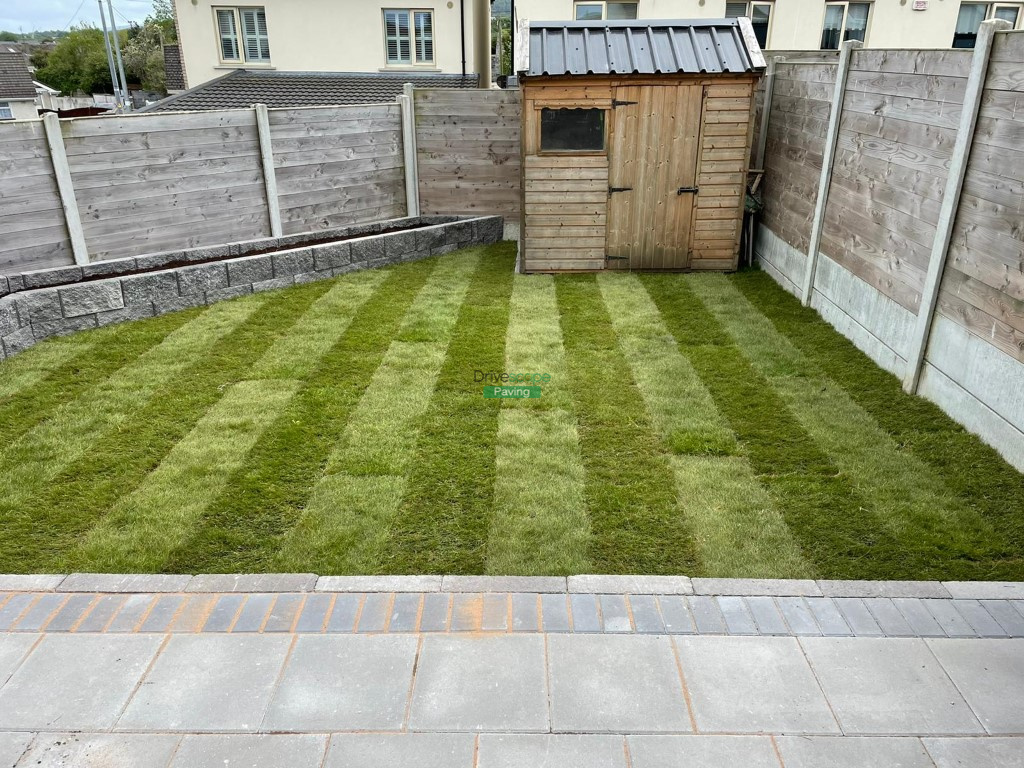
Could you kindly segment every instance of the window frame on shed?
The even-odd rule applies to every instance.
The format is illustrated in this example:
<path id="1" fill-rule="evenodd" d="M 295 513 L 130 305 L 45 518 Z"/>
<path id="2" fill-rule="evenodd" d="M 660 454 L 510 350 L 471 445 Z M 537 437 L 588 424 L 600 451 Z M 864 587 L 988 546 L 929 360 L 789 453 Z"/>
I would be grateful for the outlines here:
<path id="1" fill-rule="evenodd" d="M 568 106 L 564 104 L 546 104 L 539 101 L 535 106 L 537 127 L 535 139 L 536 155 L 541 156 L 608 156 L 609 133 L 610 129 L 609 123 L 610 109 L 584 104 L 577 106 Z M 545 111 L 557 112 L 562 111 L 591 111 L 601 113 L 602 145 L 600 149 L 591 147 L 576 149 L 568 149 L 564 148 L 544 149 L 544 115 Z"/>

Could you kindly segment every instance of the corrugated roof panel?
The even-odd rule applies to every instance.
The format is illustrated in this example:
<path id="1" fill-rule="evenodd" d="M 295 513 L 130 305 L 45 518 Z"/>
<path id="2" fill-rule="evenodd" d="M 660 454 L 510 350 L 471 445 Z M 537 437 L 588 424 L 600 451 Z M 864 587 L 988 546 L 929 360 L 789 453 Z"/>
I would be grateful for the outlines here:
<path id="1" fill-rule="evenodd" d="M 738 19 L 603 22 L 534 22 L 530 24 L 530 66 L 527 75 L 644 74 L 684 73 L 688 74 L 753 72 L 763 67 L 763 58 L 759 50 L 751 51 Z"/>

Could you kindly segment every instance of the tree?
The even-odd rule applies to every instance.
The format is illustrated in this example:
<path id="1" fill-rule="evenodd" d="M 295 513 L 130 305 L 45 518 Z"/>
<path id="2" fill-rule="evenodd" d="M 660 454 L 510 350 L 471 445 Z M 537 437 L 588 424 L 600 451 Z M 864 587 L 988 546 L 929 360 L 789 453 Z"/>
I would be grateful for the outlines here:
<path id="1" fill-rule="evenodd" d="M 141 26 L 133 25 L 129 32 L 128 42 L 123 47 L 123 56 L 126 72 L 131 72 L 141 83 L 144 90 L 166 93 L 166 82 L 163 52 L 163 30 L 159 23 L 155 22 L 150 18 Z"/>
<path id="2" fill-rule="evenodd" d="M 0 42 L 18 42 L 20 39 L 20 35 L 16 33 L 5 30 L 0 30 Z"/>
<path id="3" fill-rule="evenodd" d="M 45 63 L 36 73 L 36 80 L 67 94 L 104 92 L 109 93 L 112 89 L 102 30 L 86 25 L 74 29 L 57 43 L 46 58 Z M 127 44 L 127 34 L 121 31 L 121 46 Z"/>

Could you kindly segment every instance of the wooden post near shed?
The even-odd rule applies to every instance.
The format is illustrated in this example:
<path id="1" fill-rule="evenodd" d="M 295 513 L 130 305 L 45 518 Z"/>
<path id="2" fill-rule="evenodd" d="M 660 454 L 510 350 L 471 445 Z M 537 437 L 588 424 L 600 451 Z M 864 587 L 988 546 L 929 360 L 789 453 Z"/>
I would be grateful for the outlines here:
<path id="1" fill-rule="evenodd" d="M 862 42 L 855 40 L 846 40 L 841 46 L 835 86 L 823 153 L 823 159 L 816 202 L 812 220 L 812 227 L 808 249 L 802 297 L 802 302 L 805 307 L 811 303 L 828 196 L 845 96 L 846 84 L 853 52 L 863 47 Z"/>
<path id="2" fill-rule="evenodd" d="M 256 104 L 254 106 L 264 180 L 271 231 L 271 237 L 279 238 L 283 236 L 283 230 L 276 178 L 270 129 L 268 107 L 264 104 Z"/>
<path id="3" fill-rule="evenodd" d="M 403 94 L 398 97 L 398 102 L 400 106 L 403 141 L 405 182 L 407 209 L 407 216 L 411 217 L 420 216 L 418 164 L 416 130 L 414 86 L 410 83 L 406 83 L 403 88 Z"/>
<path id="4" fill-rule="evenodd" d="M 43 116 L 43 124 L 72 249 L 75 265 L 85 265 L 90 263 L 87 246 L 65 148 L 59 119 L 56 113 L 48 112 Z"/>
<path id="5" fill-rule="evenodd" d="M 998 18 L 982 22 L 974 48 L 974 56 L 971 60 L 971 71 L 969 75 L 952 155 L 949 161 L 949 174 L 946 178 L 946 187 L 942 194 L 942 205 L 928 262 L 928 270 L 921 293 L 921 305 L 918 309 L 903 384 L 904 391 L 914 394 L 921 379 L 921 372 L 938 301 L 940 287 L 955 223 L 969 158 L 982 97 L 985 91 L 985 77 L 988 73 L 988 62 L 996 32 L 1011 29 L 1011 23 Z"/>

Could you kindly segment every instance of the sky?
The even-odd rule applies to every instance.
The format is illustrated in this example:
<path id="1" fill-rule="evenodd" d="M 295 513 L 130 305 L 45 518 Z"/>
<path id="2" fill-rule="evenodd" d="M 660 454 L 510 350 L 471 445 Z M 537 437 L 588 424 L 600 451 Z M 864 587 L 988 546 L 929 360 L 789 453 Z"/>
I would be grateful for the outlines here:
<path id="1" fill-rule="evenodd" d="M 26 33 L 35 30 L 66 29 L 70 26 L 86 22 L 98 27 L 100 18 L 97 0 L 0 0 L 0 29 Z M 151 0 L 113 0 L 116 21 L 119 27 L 126 26 L 127 20 L 142 21 L 151 11 Z M 104 0 L 104 10 L 106 13 L 106 0 Z"/>

